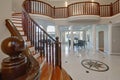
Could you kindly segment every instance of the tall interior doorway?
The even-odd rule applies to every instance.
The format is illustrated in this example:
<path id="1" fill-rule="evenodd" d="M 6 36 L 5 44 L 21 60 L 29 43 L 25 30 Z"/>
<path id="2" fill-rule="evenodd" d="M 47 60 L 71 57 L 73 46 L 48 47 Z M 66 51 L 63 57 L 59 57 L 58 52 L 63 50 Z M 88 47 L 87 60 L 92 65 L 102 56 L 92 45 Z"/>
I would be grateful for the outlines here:
<path id="1" fill-rule="evenodd" d="M 98 46 L 100 51 L 104 52 L 104 31 L 100 31 L 99 34 L 99 45 Z"/>

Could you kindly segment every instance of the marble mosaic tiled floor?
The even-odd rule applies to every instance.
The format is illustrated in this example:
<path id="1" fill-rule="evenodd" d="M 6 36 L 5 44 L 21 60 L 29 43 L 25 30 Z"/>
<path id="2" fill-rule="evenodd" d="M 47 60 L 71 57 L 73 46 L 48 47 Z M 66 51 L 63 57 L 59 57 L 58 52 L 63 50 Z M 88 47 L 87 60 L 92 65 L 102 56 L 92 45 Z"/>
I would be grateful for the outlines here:
<path id="1" fill-rule="evenodd" d="M 62 66 L 70 75 L 73 79 L 74 80 L 120 80 L 120 56 L 112 55 L 105 53 L 97 52 L 99 51 L 93 52 L 92 50 L 88 49 L 84 49 L 74 48 L 74 50 L 69 49 L 69 47 L 64 45 L 63 47 L 62 45 Z M 81 61 L 85 59 L 90 59 L 97 60 L 103 62 L 109 66 L 109 70 L 104 72 L 99 72 L 90 70 L 82 66 Z"/>

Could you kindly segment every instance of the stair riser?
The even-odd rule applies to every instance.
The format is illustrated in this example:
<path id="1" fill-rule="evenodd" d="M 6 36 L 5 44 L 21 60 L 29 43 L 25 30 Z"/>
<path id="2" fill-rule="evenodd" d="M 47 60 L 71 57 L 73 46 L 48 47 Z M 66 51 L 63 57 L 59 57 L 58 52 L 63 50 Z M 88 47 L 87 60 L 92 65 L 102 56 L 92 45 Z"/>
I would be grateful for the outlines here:
<path id="1" fill-rule="evenodd" d="M 25 42 L 27 40 L 27 36 L 22 36 L 22 37 L 24 40 Z"/>
<path id="2" fill-rule="evenodd" d="M 22 24 L 18 24 L 14 23 L 15 26 L 22 26 Z"/>
<path id="3" fill-rule="evenodd" d="M 23 28 L 21 27 L 16 27 L 18 31 L 19 30 L 23 30 Z"/>
<path id="4" fill-rule="evenodd" d="M 12 18 L 12 20 L 17 21 L 22 21 L 22 19 L 18 18 Z"/>
<path id="5" fill-rule="evenodd" d="M 42 69 L 46 61 L 46 59 L 44 59 L 42 63 L 40 65 L 40 71 Z"/>
<path id="6" fill-rule="evenodd" d="M 29 41 L 30 42 L 26 42 L 27 46 L 27 47 L 31 46 L 31 42 Z"/>
<path id="7" fill-rule="evenodd" d="M 14 23 L 18 24 L 22 24 L 22 21 L 20 21 L 12 20 L 13 23 L 16 24 Z"/>
<path id="8" fill-rule="evenodd" d="M 35 48 L 34 47 L 30 47 L 29 49 L 32 55 L 33 54 L 34 56 L 35 52 Z"/>
<path id="9" fill-rule="evenodd" d="M 23 35 L 24 35 L 24 32 L 23 31 L 19 31 L 20 34 Z"/>
<path id="10" fill-rule="evenodd" d="M 12 16 L 12 18 L 21 18 L 19 19 L 23 18 L 20 16 Z"/>
<path id="11" fill-rule="evenodd" d="M 41 56 L 40 55 L 40 54 L 38 53 L 32 56 L 36 59 Z"/>

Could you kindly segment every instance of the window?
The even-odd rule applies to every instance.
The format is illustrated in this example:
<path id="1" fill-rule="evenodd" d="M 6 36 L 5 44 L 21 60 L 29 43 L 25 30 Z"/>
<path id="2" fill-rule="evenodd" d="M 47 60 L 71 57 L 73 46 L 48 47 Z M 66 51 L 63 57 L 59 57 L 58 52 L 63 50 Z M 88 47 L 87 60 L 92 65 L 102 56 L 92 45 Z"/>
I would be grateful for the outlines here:
<path id="1" fill-rule="evenodd" d="M 55 26 L 51 26 L 51 25 L 47 27 L 47 30 L 48 34 L 49 34 L 53 37 L 55 38 Z"/>

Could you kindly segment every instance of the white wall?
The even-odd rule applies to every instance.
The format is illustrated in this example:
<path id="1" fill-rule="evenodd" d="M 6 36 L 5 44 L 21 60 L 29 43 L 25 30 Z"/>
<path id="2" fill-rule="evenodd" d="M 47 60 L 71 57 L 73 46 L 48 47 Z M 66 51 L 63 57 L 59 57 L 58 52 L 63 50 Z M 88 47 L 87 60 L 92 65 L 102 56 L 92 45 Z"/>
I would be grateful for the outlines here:
<path id="1" fill-rule="evenodd" d="M 104 31 L 104 52 L 108 53 L 109 49 L 108 50 L 109 46 L 108 48 L 108 41 L 109 43 L 108 38 L 108 25 L 98 25 L 96 28 L 96 47 L 98 51 L 99 47 L 99 31 Z"/>
<path id="2" fill-rule="evenodd" d="M 12 0 L 0 0 L 0 65 L 1 65 L 1 62 L 3 58 L 7 56 L 3 54 L 3 52 L 1 51 L 1 43 L 3 40 L 11 35 L 10 34 L 7 28 L 6 28 L 6 26 L 5 26 L 5 19 L 7 19 L 11 17 L 11 13 L 12 13 Z M 0 67 L 1 67 L 1 66 Z"/>
<path id="3" fill-rule="evenodd" d="M 111 24 L 118 24 L 119 26 L 120 20 L 120 14 L 115 14 L 117 15 L 112 16 L 111 22 L 113 23 Z"/>
<path id="4" fill-rule="evenodd" d="M 22 4 L 24 0 L 12 0 L 12 10 L 13 12 L 17 12 L 18 13 L 22 11 Z"/>
<path id="5" fill-rule="evenodd" d="M 40 0 L 46 2 L 52 5 L 52 6 L 61 7 L 65 6 L 65 0 L 49 0 L 51 1 L 45 0 Z M 111 4 L 109 3 L 114 2 L 118 0 L 92 0 L 95 2 L 99 2 L 99 3 L 104 5 L 105 4 Z M 93 1 L 91 0 L 66 0 L 68 3 L 69 4 L 77 2 L 89 1 Z M 59 4 L 58 5 L 58 3 L 59 3 Z"/>
<path id="6" fill-rule="evenodd" d="M 118 27 L 112 27 L 112 53 L 115 54 L 120 54 L 120 26 Z"/>

